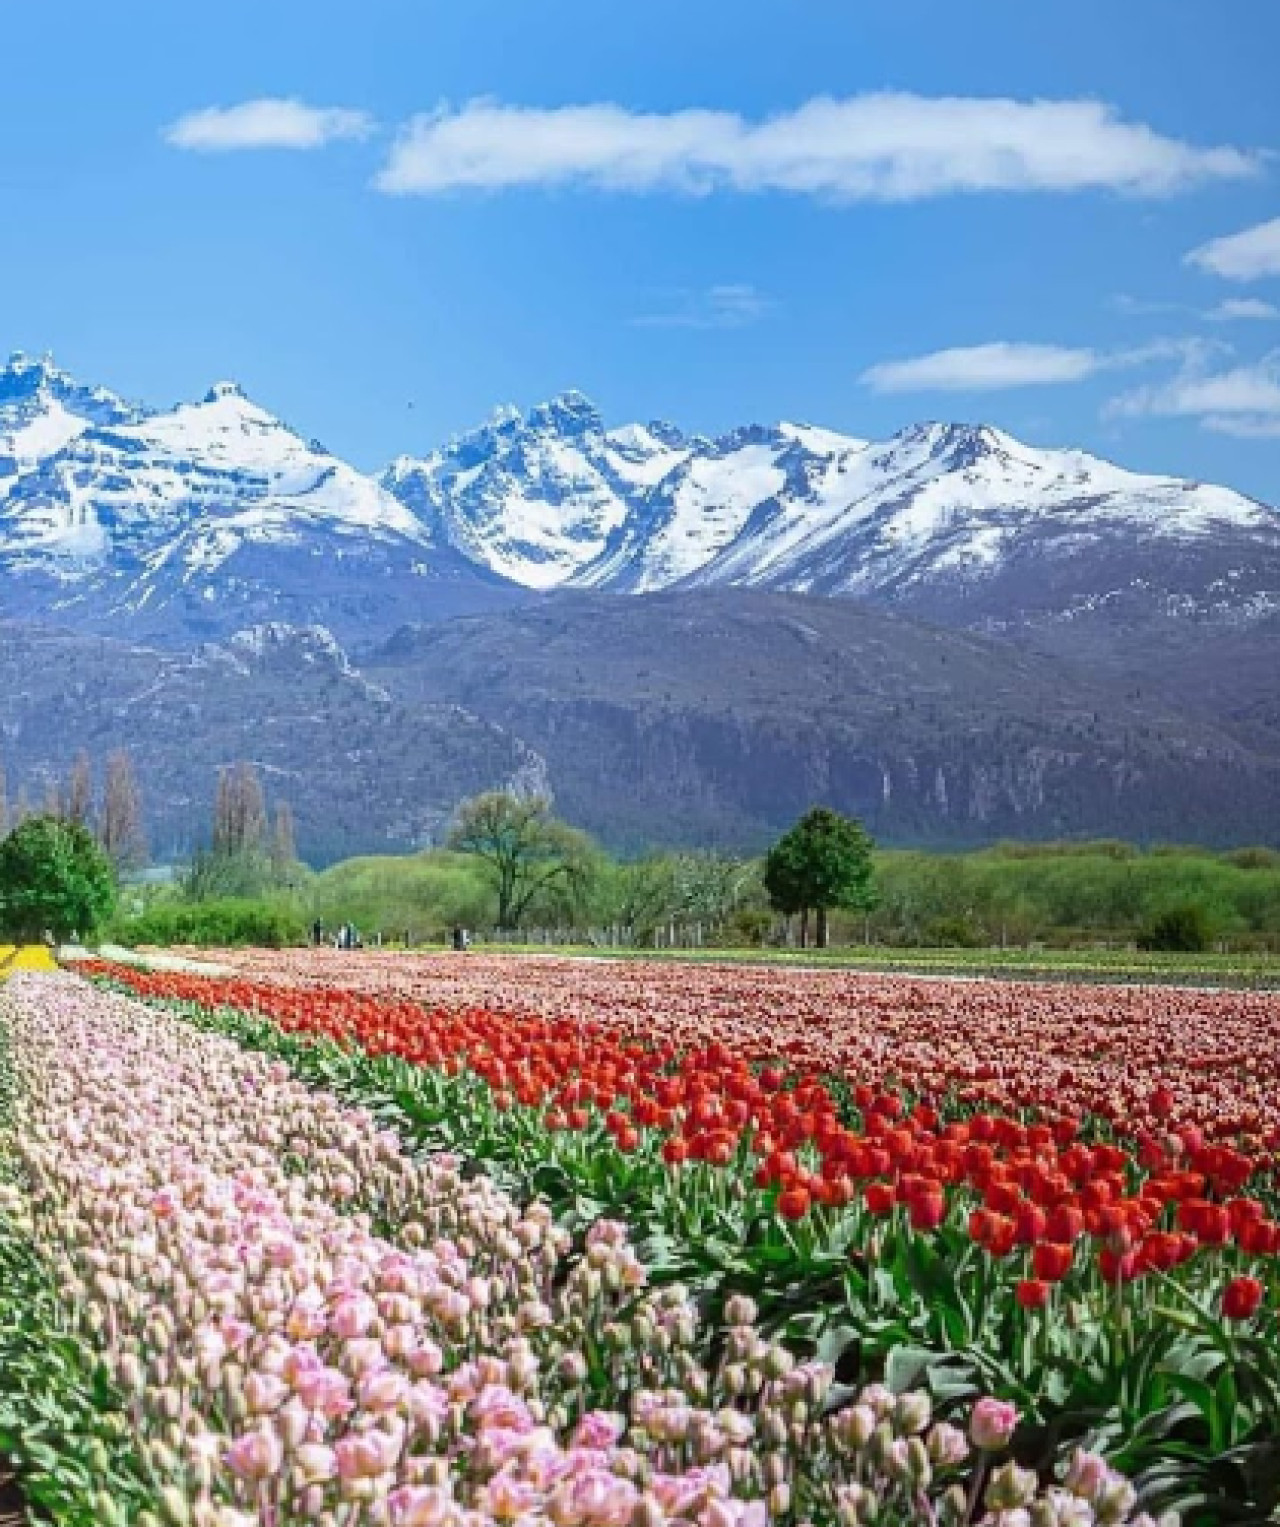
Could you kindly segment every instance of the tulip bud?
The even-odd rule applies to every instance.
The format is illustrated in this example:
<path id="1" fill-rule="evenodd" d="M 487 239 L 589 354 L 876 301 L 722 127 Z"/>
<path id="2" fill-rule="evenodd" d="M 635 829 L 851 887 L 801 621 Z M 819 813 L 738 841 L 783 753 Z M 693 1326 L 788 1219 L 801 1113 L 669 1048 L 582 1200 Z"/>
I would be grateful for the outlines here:
<path id="1" fill-rule="evenodd" d="M 729 1364 L 723 1370 L 721 1376 L 721 1386 L 726 1394 L 733 1398 L 741 1396 L 746 1389 L 748 1375 L 744 1367 L 739 1364 Z"/>
<path id="2" fill-rule="evenodd" d="M 905 1471 L 907 1476 L 919 1490 L 927 1490 L 932 1478 L 932 1470 L 926 1446 L 919 1436 L 912 1436 L 906 1443 Z"/>
<path id="3" fill-rule="evenodd" d="M 986 1496 L 987 1504 L 997 1510 L 1012 1510 L 1027 1506 L 1036 1497 L 1037 1479 L 1033 1471 L 1022 1469 L 1010 1460 L 993 1474 L 988 1485 Z"/>
<path id="4" fill-rule="evenodd" d="M 762 1477 L 767 1488 L 782 1482 L 787 1478 L 788 1464 L 785 1454 L 769 1453 L 763 1456 L 761 1467 Z"/>
<path id="5" fill-rule="evenodd" d="M 753 1326 L 757 1318 L 758 1312 L 756 1304 L 750 1297 L 744 1294 L 735 1294 L 726 1301 L 724 1309 L 724 1321 L 729 1326 Z"/>
<path id="6" fill-rule="evenodd" d="M 932 1412 L 929 1396 L 920 1390 L 901 1395 L 895 1408 L 893 1419 L 897 1430 L 905 1436 L 914 1436 L 923 1432 L 929 1424 Z"/>
<path id="7" fill-rule="evenodd" d="M 877 1466 L 884 1468 L 892 1464 L 894 1436 L 889 1423 L 881 1422 L 876 1428 L 871 1438 L 869 1448 L 870 1456 Z"/>
<path id="8" fill-rule="evenodd" d="M 767 1377 L 774 1380 L 782 1379 L 793 1369 L 795 1360 L 787 1350 L 777 1345 L 770 1345 L 763 1355 L 761 1367 Z"/>
<path id="9" fill-rule="evenodd" d="M 95 1491 L 93 1498 L 95 1521 L 103 1527 L 130 1527 L 129 1517 L 123 1507 L 117 1503 L 113 1496 L 103 1490 Z"/>
<path id="10" fill-rule="evenodd" d="M 1136 1490 L 1129 1481 L 1118 1476 L 1113 1478 L 1103 1490 L 1095 1505 L 1096 1521 L 1103 1527 L 1107 1527 L 1127 1521 L 1136 1500 Z"/>
<path id="11" fill-rule="evenodd" d="M 862 1527 L 862 1524 L 871 1520 L 871 1516 L 867 1513 L 867 1498 L 869 1493 L 865 1486 L 857 1482 L 852 1482 L 840 1488 L 837 1498 L 837 1519 L 840 1527 Z"/>

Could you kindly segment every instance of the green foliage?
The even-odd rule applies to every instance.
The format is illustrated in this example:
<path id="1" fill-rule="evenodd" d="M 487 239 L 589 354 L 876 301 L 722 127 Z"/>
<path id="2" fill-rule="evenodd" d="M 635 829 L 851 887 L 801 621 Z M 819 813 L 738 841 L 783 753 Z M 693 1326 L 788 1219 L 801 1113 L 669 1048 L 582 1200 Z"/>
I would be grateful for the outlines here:
<path id="1" fill-rule="evenodd" d="M 472 857 L 439 850 L 406 856 L 369 856 L 344 861 L 318 874 L 307 891 L 308 912 L 331 929 L 349 921 L 368 933 L 380 931 L 397 939 L 407 932 L 414 943 L 443 940 L 448 930 L 459 925 L 470 928 L 482 927 L 492 915 L 490 886 L 479 862 Z"/>
<path id="2" fill-rule="evenodd" d="M 962 915 L 947 915 L 934 920 L 926 931 L 924 942 L 932 946 L 958 948 L 978 948 L 984 941 L 983 931 L 970 919 Z"/>
<path id="3" fill-rule="evenodd" d="M 37 942 L 49 931 L 60 941 L 75 933 L 85 937 L 109 917 L 116 901 L 116 882 L 108 859 L 85 826 L 42 815 L 25 820 L 0 843 L 0 929 L 14 942 Z"/>
<path id="4" fill-rule="evenodd" d="M 818 944 L 826 945 L 826 915 L 830 908 L 853 909 L 872 905 L 872 842 L 859 822 L 826 808 L 812 808 L 770 851 L 765 860 L 764 885 L 774 907 L 785 915 L 818 913 Z"/>
<path id="5" fill-rule="evenodd" d="M 1213 935 L 1211 920 L 1205 908 L 1198 903 L 1191 902 L 1167 908 L 1152 918 L 1140 932 L 1137 941 L 1139 948 L 1151 951 L 1202 952 L 1211 946 Z"/>
<path id="6" fill-rule="evenodd" d="M 949 919 L 962 919 L 987 946 L 1036 942 L 1071 946 L 1101 941 L 1133 944 L 1166 910 L 1194 903 L 1203 909 L 1212 938 L 1226 939 L 1233 949 L 1280 947 L 1280 864 L 1273 850 L 1259 848 L 1223 853 L 1119 850 L 1107 844 L 1017 845 L 964 854 L 889 851 L 877 855 L 878 905 L 871 919 L 872 938 L 883 944 L 914 946 L 935 943 L 939 925 Z"/>
<path id="7" fill-rule="evenodd" d="M 234 899 L 258 899 L 297 888 L 310 874 L 305 866 L 295 863 L 282 863 L 264 848 L 204 849 L 195 853 L 179 880 L 179 886 L 186 899 L 193 902 Z"/>
<path id="8" fill-rule="evenodd" d="M 300 904 L 278 900 L 227 898 L 212 901 L 158 900 L 136 915 L 115 919 L 109 930 L 113 940 L 130 945 L 191 945 L 215 947 L 250 946 L 281 948 L 306 942 L 306 920 Z"/>
<path id="9" fill-rule="evenodd" d="M 518 926 L 539 905 L 557 917 L 575 911 L 588 889 L 595 850 L 588 836 L 553 817 L 550 801 L 542 797 L 517 795 L 509 792 L 488 792 L 461 805 L 448 844 L 457 852 L 473 855 L 483 863 L 496 896 L 497 927 L 507 930 Z"/>

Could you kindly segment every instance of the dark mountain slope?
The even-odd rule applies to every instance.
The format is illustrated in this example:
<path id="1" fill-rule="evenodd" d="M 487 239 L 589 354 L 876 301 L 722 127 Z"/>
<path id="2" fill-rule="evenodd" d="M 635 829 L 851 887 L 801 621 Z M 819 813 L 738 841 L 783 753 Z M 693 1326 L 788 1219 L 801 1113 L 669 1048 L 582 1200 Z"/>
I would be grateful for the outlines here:
<path id="1" fill-rule="evenodd" d="M 1280 760 L 1227 734 L 1207 716 L 1189 716 L 1157 697 L 1134 699 L 1123 681 L 1095 681 L 1054 660 L 984 636 L 938 629 L 868 605 L 736 590 L 616 597 L 562 593 L 515 612 L 402 631 L 367 661 L 366 672 L 408 701 L 459 704 L 514 731 L 544 756 L 562 811 L 617 845 L 709 839 L 756 846 L 816 799 L 859 813 L 886 840 L 961 844 L 998 837 L 1120 833 L 1135 837 L 1233 841 L 1266 836 L 1280 806 Z"/>

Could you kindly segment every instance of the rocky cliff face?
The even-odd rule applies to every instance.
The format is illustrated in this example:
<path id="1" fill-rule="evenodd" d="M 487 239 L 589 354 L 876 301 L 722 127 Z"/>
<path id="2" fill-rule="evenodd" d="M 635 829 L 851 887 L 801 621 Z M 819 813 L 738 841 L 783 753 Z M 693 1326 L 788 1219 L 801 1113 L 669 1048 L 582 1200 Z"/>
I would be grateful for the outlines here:
<path id="1" fill-rule="evenodd" d="M 206 645 L 189 654 L 173 654 L 101 639 L 0 622 L 0 753 L 11 803 L 21 791 L 38 810 L 50 783 L 63 780 L 82 748 L 101 764 L 114 748 L 130 750 L 140 780 L 153 852 L 160 859 L 182 856 L 206 838 L 219 766 L 246 759 L 258 765 L 269 797 L 292 804 L 301 849 L 316 863 L 360 851 L 407 851 L 440 838 L 459 800 L 472 793 L 514 784 L 535 788 L 545 784 L 545 763 L 521 738 L 451 702 L 426 703 L 398 699 L 355 669 L 328 632 L 268 629 L 245 632 L 227 645 Z"/>
<path id="2" fill-rule="evenodd" d="M 452 700 L 515 731 L 545 758 L 558 800 L 568 815 L 622 847 L 657 841 L 718 841 L 757 846 L 817 799 L 855 813 L 891 841 L 970 843 L 1006 836 L 1047 837 L 1085 832 L 1161 838 L 1254 838 L 1264 835 L 1280 795 L 1280 761 L 1203 718 L 1192 719 L 1156 697 L 1144 700 L 1046 659 L 979 636 L 943 631 L 866 605 L 769 594 L 720 591 L 661 595 L 625 601 L 569 593 L 519 612 L 402 632 L 368 662 L 367 671 L 391 692 L 433 702 Z"/>

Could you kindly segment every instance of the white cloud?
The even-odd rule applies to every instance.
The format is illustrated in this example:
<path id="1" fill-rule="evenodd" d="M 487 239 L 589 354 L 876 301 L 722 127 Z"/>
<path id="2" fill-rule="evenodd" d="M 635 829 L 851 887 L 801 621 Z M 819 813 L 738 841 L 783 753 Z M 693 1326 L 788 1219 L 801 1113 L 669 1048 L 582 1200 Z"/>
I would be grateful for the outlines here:
<path id="1" fill-rule="evenodd" d="M 1264 440 L 1280 438 L 1280 417 L 1221 415 L 1209 415 L 1201 421 L 1204 428 L 1241 439 Z"/>
<path id="2" fill-rule="evenodd" d="M 1195 418 L 1206 428 L 1244 438 L 1270 438 L 1280 435 L 1280 351 L 1258 362 L 1216 371 L 1205 370 L 1201 362 L 1194 362 L 1169 381 L 1132 390 L 1111 401 L 1107 409 L 1109 416 Z"/>
<path id="3" fill-rule="evenodd" d="M 1203 315 L 1209 319 L 1220 322 L 1235 321 L 1269 321 L 1280 319 L 1280 309 L 1273 304 L 1259 299 L 1247 298 L 1225 300 Z"/>
<path id="4" fill-rule="evenodd" d="M 1223 278 L 1245 281 L 1271 276 L 1280 276 L 1280 217 L 1236 234 L 1216 239 L 1190 252 L 1186 257 L 1187 262 Z"/>
<path id="5" fill-rule="evenodd" d="M 211 107 L 184 115 L 165 129 L 165 140 L 177 148 L 207 152 L 266 149 L 309 150 L 319 148 L 335 140 L 366 138 L 374 129 L 373 119 L 365 112 L 351 109 L 314 107 L 296 99 L 263 98 L 224 108 Z"/>
<path id="6" fill-rule="evenodd" d="M 918 96 L 888 92 L 844 99 L 816 98 L 789 112 L 754 122 L 732 112 L 694 109 L 645 115 L 611 103 L 538 109 L 481 100 L 415 117 L 403 128 L 375 185 L 385 192 L 431 194 L 460 189 L 566 186 L 633 192 L 779 191 L 844 199 L 902 201 L 959 192 L 1072 191 L 1107 189 L 1131 195 L 1162 195 L 1207 181 L 1248 177 L 1259 170 L 1259 156 L 1231 147 L 1197 147 L 1120 118 L 1110 106 L 1089 100 L 1043 101 Z"/>
<path id="7" fill-rule="evenodd" d="M 746 327 L 762 318 L 772 306 L 771 300 L 748 283 L 727 283 L 713 286 L 702 292 L 685 289 L 669 294 L 662 310 L 638 316 L 631 320 L 632 324 L 641 327 L 708 329 L 725 329 Z"/>
<path id="8" fill-rule="evenodd" d="M 1106 364 L 1106 359 L 1090 349 L 1008 342 L 996 342 L 974 346 L 946 349 L 910 359 L 878 364 L 864 372 L 860 380 L 878 393 L 988 391 L 1075 382 L 1094 374 Z"/>

